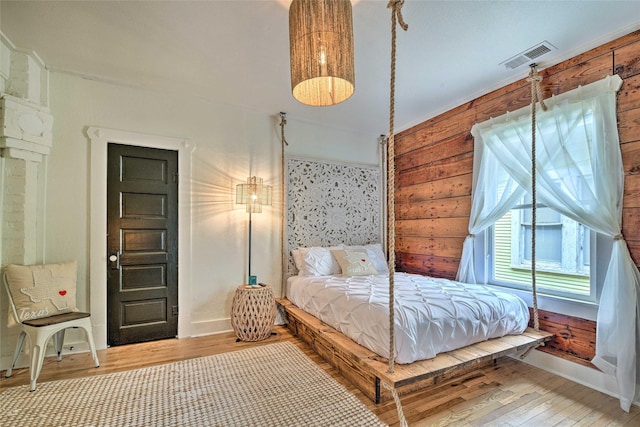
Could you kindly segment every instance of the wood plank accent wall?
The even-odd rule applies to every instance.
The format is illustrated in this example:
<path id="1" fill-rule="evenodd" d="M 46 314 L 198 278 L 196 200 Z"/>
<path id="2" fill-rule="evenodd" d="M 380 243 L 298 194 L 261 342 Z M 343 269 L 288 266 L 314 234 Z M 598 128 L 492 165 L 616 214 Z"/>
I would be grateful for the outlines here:
<path id="1" fill-rule="evenodd" d="M 595 355 L 596 327 L 596 322 L 542 310 L 539 310 L 539 317 L 540 329 L 554 333 L 554 337 L 542 347 L 538 347 L 538 350 L 552 354 L 582 365 L 597 369 L 590 362 Z M 533 318 L 532 309 L 530 309 L 531 315 L 529 326 L 533 328 Z"/>
<path id="2" fill-rule="evenodd" d="M 396 256 L 397 270 L 454 279 L 460 262 L 463 240 L 467 234 L 470 210 L 473 154 L 473 138 L 470 132 L 472 125 L 526 106 L 530 104 L 530 85 L 525 81 L 529 68 L 523 67 L 521 80 L 489 93 L 397 134 L 395 138 L 396 186 L 395 192 L 396 226 Z M 611 74 L 618 74 L 624 80 L 617 101 L 618 125 L 625 175 L 623 214 L 623 234 L 628 243 L 634 261 L 640 266 L 640 29 L 540 72 L 543 77 L 542 86 L 545 98 L 591 83 Z M 572 332 L 576 322 L 567 318 L 563 320 L 555 314 L 554 323 L 568 325 L 569 334 L 575 335 L 571 348 L 556 345 L 556 351 L 568 358 L 590 359 L 591 338 L 578 331 Z"/>

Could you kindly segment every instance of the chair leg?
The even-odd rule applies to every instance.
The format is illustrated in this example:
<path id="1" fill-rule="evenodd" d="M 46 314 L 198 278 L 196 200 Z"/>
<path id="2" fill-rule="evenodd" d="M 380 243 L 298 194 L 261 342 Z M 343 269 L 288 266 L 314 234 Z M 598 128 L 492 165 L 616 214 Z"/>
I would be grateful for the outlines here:
<path id="1" fill-rule="evenodd" d="M 36 391 L 36 382 L 41 372 L 45 356 L 48 341 L 51 336 L 58 333 L 53 333 L 45 328 L 37 328 L 34 334 L 30 334 L 31 339 L 35 334 L 35 339 L 32 339 L 32 355 L 30 370 L 30 391 Z"/>
<path id="2" fill-rule="evenodd" d="M 38 378 L 42 368 L 45 353 L 46 345 L 46 341 L 44 342 L 45 346 L 39 345 L 34 345 L 31 350 L 32 352 L 32 356 L 30 370 L 30 391 L 36 391 L 36 382 Z"/>
<path id="3" fill-rule="evenodd" d="M 13 368 L 15 368 L 15 365 L 22 350 L 24 343 L 26 335 L 27 334 L 23 331 L 22 330 L 18 338 L 18 339 L 14 356 L 12 362 L 10 366 L 7 370 L 5 376 L 7 378 L 11 377 Z"/>
<path id="4" fill-rule="evenodd" d="M 92 357 L 93 360 L 96 368 L 100 366 L 96 351 L 93 337 L 92 330 L 90 323 L 89 322 L 89 326 L 84 328 L 91 353 Z"/>
<path id="5" fill-rule="evenodd" d="M 59 362 L 63 359 L 61 354 L 63 346 L 65 333 L 65 329 L 63 329 L 58 332 L 54 334 L 53 339 L 54 337 L 54 345 L 57 355 L 57 361 Z"/>
<path id="6" fill-rule="evenodd" d="M 61 353 L 64 341 L 65 329 L 59 330 L 59 325 L 54 324 L 42 327 L 29 327 L 25 325 L 22 332 L 19 337 L 15 355 L 11 368 L 7 372 L 6 376 L 9 377 L 21 351 L 24 344 L 24 339 L 28 334 L 31 345 L 30 383 L 29 391 L 35 391 L 38 378 L 42 369 L 46 351 L 48 339 L 53 337 L 54 341 L 54 345 L 58 358 L 59 362 L 61 358 Z M 84 329 L 86 334 L 92 357 L 96 367 L 100 367 L 93 337 L 90 318 L 87 317 L 66 325 L 67 327 L 80 328 Z"/>

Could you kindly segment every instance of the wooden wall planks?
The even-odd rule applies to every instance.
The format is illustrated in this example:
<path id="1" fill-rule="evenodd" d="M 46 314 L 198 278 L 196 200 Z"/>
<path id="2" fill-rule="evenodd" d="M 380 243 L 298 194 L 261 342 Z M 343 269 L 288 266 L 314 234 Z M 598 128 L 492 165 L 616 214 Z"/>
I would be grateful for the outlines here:
<path id="1" fill-rule="evenodd" d="M 565 315 L 539 310 L 539 317 L 540 329 L 554 333 L 556 336 L 543 347 L 537 349 L 589 367 L 596 368 L 589 362 L 595 356 L 596 322 Z M 532 319 L 529 326 L 533 326 Z"/>
<path id="2" fill-rule="evenodd" d="M 395 135 L 396 153 L 396 261 L 398 270 L 449 278 L 455 278 L 461 255 L 463 240 L 467 233 L 470 203 L 473 157 L 473 139 L 469 131 L 473 124 L 527 106 L 530 101 L 530 86 L 525 80 L 528 69 L 523 68 L 523 79 L 500 88 Z M 543 91 L 546 97 L 564 92 L 616 73 L 623 79 L 623 87 L 619 90 L 617 106 L 619 132 L 625 175 L 623 214 L 623 232 L 634 261 L 640 266 L 640 30 L 631 33 L 558 64 L 541 71 Z M 592 356 L 591 327 L 595 328 L 594 322 L 585 330 L 582 323 L 572 318 L 546 313 L 545 325 L 557 332 L 557 339 L 544 350 L 589 365 L 588 361 Z"/>

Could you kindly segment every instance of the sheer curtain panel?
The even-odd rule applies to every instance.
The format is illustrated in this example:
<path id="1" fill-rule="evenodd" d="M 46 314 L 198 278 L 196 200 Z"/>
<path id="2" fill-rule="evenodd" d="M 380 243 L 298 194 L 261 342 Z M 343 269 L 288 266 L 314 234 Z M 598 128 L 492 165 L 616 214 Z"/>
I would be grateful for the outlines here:
<path id="1" fill-rule="evenodd" d="M 595 231 L 613 238 L 613 248 L 599 303 L 597 326 L 596 355 L 592 361 L 599 369 L 617 379 L 621 408 L 628 411 L 635 395 L 637 378 L 638 335 L 640 331 L 640 309 L 638 302 L 640 275 L 621 233 L 623 186 L 624 173 L 618 137 L 616 115 L 616 93 L 623 81 L 616 74 L 544 101 L 549 110 L 537 112 L 536 144 L 537 192 L 538 203 L 544 204 Z M 471 213 L 468 236 L 464 244 L 458 280 L 475 283 L 473 247 L 473 236 L 491 225 L 513 207 L 525 192 L 531 193 L 531 126 L 530 107 L 526 108 L 474 125 L 471 132 L 475 139 Z"/>

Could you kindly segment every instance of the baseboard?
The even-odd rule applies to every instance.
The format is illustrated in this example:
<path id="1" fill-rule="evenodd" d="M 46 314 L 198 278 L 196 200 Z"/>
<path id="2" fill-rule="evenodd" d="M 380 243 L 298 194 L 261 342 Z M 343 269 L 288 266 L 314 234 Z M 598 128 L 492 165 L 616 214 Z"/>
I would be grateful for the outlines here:
<path id="1" fill-rule="evenodd" d="M 613 397 L 618 398 L 617 383 L 615 379 L 595 369 L 563 359 L 541 351 L 531 351 L 527 357 L 519 360 L 549 372 L 575 382 Z M 636 395 L 633 404 L 640 407 L 640 384 L 636 391 Z"/>
<path id="2" fill-rule="evenodd" d="M 232 329 L 230 318 L 223 318 L 225 319 L 207 320 L 205 321 L 191 322 L 189 334 L 189 337 L 193 337 L 216 334 L 231 331 Z M 187 338 L 185 337 L 179 337 L 182 338 Z"/>

